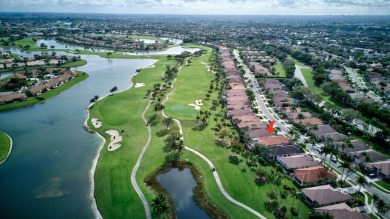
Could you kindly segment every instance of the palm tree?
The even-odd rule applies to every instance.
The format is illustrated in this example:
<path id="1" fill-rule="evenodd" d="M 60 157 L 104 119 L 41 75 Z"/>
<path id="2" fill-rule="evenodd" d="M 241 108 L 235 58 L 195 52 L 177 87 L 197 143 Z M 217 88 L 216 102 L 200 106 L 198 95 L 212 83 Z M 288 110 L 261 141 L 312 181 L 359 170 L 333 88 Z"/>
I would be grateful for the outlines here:
<path id="1" fill-rule="evenodd" d="M 373 194 L 372 197 L 372 206 L 371 211 L 373 211 L 373 208 L 376 202 L 380 199 L 378 195 L 377 194 Z"/>
<path id="2" fill-rule="evenodd" d="M 326 146 L 322 147 L 320 154 L 323 155 L 324 153 L 325 157 L 325 163 L 326 161 L 326 157 L 330 154 L 331 154 L 333 149 L 332 148 L 330 145 L 324 145 Z"/>
<path id="3" fill-rule="evenodd" d="M 154 210 L 158 215 L 162 215 L 162 214 L 170 212 L 169 206 L 166 199 L 165 195 L 161 193 L 159 193 L 152 201 L 152 206 Z"/>
<path id="4" fill-rule="evenodd" d="M 359 175 L 358 179 L 356 180 L 358 181 L 356 181 L 359 186 L 359 193 L 360 191 L 362 186 L 366 185 L 368 183 L 367 180 L 364 176 Z"/>
<path id="5" fill-rule="evenodd" d="M 382 214 L 387 212 L 389 208 L 389 205 L 385 203 L 382 199 L 378 199 L 376 203 L 375 203 L 376 205 L 376 209 L 377 207 L 378 212 Z"/>
<path id="6" fill-rule="evenodd" d="M 340 164 L 342 165 L 339 165 L 339 168 L 343 168 L 343 169 L 341 176 L 341 180 L 343 177 L 344 173 L 346 169 L 351 170 L 351 162 L 347 161 L 344 162 Z"/>

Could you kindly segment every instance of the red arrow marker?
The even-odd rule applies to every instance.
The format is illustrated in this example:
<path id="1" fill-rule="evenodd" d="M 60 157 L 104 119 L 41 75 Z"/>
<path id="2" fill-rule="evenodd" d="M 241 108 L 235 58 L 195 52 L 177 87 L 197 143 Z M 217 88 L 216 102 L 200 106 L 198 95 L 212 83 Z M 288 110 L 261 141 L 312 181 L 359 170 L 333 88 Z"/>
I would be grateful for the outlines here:
<path id="1" fill-rule="evenodd" d="M 269 133 L 273 133 L 275 129 L 274 126 L 274 125 L 276 121 L 275 119 L 273 122 L 272 120 L 267 129 L 267 130 Z"/>

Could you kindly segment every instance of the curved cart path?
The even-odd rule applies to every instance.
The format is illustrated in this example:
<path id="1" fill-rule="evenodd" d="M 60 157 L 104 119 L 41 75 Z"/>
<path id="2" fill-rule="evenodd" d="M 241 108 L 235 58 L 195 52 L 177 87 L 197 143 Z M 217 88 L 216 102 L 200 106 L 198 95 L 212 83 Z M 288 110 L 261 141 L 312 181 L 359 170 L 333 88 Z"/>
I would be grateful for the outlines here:
<path id="1" fill-rule="evenodd" d="M 238 206 L 243 208 L 247 210 L 258 217 L 262 219 L 266 219 L 266 217 L 261 214 L 253 209 L 242 203 L 238 201 L 233 198 L 226 192 L 224 188 L 217 172 L 217 170 L 215 170 L 214 172 L 213 170 L 213 175 L 216 181 L 218 187 L 220 191 L 224 196 L 227 199 Z M 216 167 L 213 164 L 206 156 L 199 152 L 187 146 L 184 147 L 184 148 L 198 156 L 207 162 L 210 167 L 210 171 L 211 170 Z M 183 132 L 181 124 L 179 120 L 175 119 L 173 119 L 177 124 L 179 128 L 179 131 L 181 135 L 181 138 L 184 142 Z M 166 103 L 169 99 L 169 96 L 173 93 L 174 89 L 173 85 L 176 81 L 176 77 L 171 85 L 172 90 L 168 95 L 167 93 L 167 97 L 162 103 L 162 104 Z M 168 117 L 165 113 L 164 109 L 162 112 L 163 117 L 168 118 Z M 181 69 L 180 67 L 179 70 Z"/>

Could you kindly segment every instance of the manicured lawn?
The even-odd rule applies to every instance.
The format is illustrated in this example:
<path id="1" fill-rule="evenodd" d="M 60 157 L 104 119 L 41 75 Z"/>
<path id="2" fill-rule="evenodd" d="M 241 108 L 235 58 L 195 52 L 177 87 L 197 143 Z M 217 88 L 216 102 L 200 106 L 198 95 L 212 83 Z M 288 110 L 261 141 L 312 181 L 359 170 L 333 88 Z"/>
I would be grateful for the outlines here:
<path id="1" fill-rule="evenodd" d="M 389 191 L 390 191 L 390 179 L 382 179 L 384 180 L 376 181 L 376 183 L 384 188 Z"/>
<path id="2" fill-rule="evenodd" d="M 228 157 L 233 154 L 230 149 L 216 146 L 214 142 L 216 138 L 215 133 L 211 128 L 214 128 L 216 124 L 214 120 L 215 114 L 220 110 L 218 107 L 217 111 L 211 111 L 212 115 L 208 120 L 210 125 L 201 131 L 192 130 L 195 126 L 195 117 L 185 117 L 181 115 L 177 115 L 171 111 L 166 111 L 167 115 L 181 120 L 183 128 L 185 143 L 188 146 L 202 153 L 210 159 L 215 165 L 225 189 L 232 197 L 241 202 L 262 213 L 268 218 L 275 218 L 272 213 L 265 210 L 264 203 L 268 198 L 264 195 L 270 191 L 280 192 L 282 190 L 281 186 L 276 186 L 272 184 L 257 186 L 254 181 L 255 177 L 255 173 L 243 162 L 237 165 L 230 163 Z M 211 100 L 217 98 L 217 93 L 215 90 L 211 95 L 210 100 L 206 101 L 205 99 L 210 82 L 215 76 L 205 70 L 204 66 L 199 62 L 208 62 L 208 56 L 204 56 L 192 60 L 191 65 L 183 68 L 178 74 L 174 92 L 171 96 L 171 98 L 166 104 L 167 110 L 171 104 L 187 104 L 198 98 L 203 99 L 204 106 L 201 109 L 210 111 L 211 104 Z M 217 199 L 219 191 L 214 189 L 207 182 L 214 180 L 206 177 L 206 190 L 210 192 L 210 197 L 220 206 L 233 218 L 243 218 L 252 217 L 251 213 L 246 212 L 245 216 L 231 212 L 228 208 L 221 204 L 222 200 Z M 302 218 L 307 218 L 309 211 L 305 204 L 301 204 L 300 214 Z M 291 208 L 293 200 L 290 196 L 281 204 Z M 295 187 L 290 179 L 283 179 L 282 183 L 291 187 Z M 298 208 L 299 201 L 295 201 L 295 207 Z M 289 218 L 292 214 L 288 211 L 287 215 Z M 210 167 L 205 167 L 206 172 Z"/>
<path id="3" fill-rule="evenodd" d="M 97 200 L 98 207 L 104 218 L 126 218 L 130 215 L 134 218 L 145 218 L 144 209 L 130 182 L 130 174 L 141 150 L 147 140 L 147 131 L 145 125 L 141 119 L 141 114 L 149 100 L 145 95 L 147 90 L 153 88 L 153 84 L 161 83 L 161 73 L 167 68 L 162 64 L 173 63 L 173 61 L 160 57 L 154 68 L 144 69 L 133 79 L 133 83 L 142 82 L 147 86 L 140 88 L 133 88 L 106 98 L 96 103 L 90 111 L 90 118 L 97 118 L 103 121 L 103 126 L 97 130 L 106 138 L 110 137 L 104 132 L 110 129 L 123 130 L 123 136 L 122 147 L 113 152 L 107 151 L 107 142 L 101 152 L 95 175 L 95 196 Z M 210 110 L 212 99 L 216 99 L 217 95 L 216 91 L 210 94 L 210 100 L 206 101 L 206 96 L 210 83 L 214 79 L 214 75 L 206 71 L 205 66 L 199 62 L 208 62 L 211 49 L 206 49 L 208 53 L 198 58 L 193 58 L 189 66 L 185 66 L 178 72 L 177 81 L 174 85 L 174 91 L 170 99 L 165 105 L 167 115 L 181 120 L 186 145 L 199 151 L 204 154 L 215 164 L 225 189 L 232 197 L 262 213 L 268 218 L 274 218 L 273 213 L 265 211 L 264 202 L 266 198 L 265 193 L 273 190 L 280 192 L 282 187 L 271 184 L 257 186 L 254 181 L 255 173 L 243 162 L 237 165 L 230 163 L 228 157 L 233 154 L 229 148 L 222 148 L 215 145 L 215 133 L 212 129 L 216 124 L 214 120 L 215 114 L 221 110 L 211 111 L 212 115 L 208 120 L 210 124 L 202 131 L 193 131 L 196 116 L 199 111 L 193 109 L 187 104 L 192 103 L 198 98 L 203 100 L 202 111 Z M 152 134 L 152 139 L 141 163 L 137 176 L 137 182 L 150 204 L 156 194 L 144 185 L 144 178 L 154 170 L 164 163 L 166 154 L 163 150 L 165 137 L 158 137 L 157 132 L 166 128 L 161 122 L 162 118 L 157 117 L 157 124 L 151 124 Z M 200 158 L 185 150 L 181 157 L 194 163 L 202 172 L 206 191 L 210 198 L 232 218 L 256 218 L 251 213 L 233 204 L 222 195 L 217 187 L 208 164 Z M 294 207 L 300 206 L 301 218 L 307 218 L 309 211 L 305 204 L 295 200 Z M 289 197 L 281 204 L 290 208 L 293 202 L 293 198 Z M 150 118 L 155 115 L 152 104 L 146 114 L 146 118 Z M 294 188 L 294 186 L 290 179 L 283 179 L 282 183 Z M 152 218 L 156 216 L 152 209 Z M 289 210 L 287 214 L 291 218 Z M 89 121 L 89 126 L 93 128 Z"/>
<path id="4" fill-rule="evenodd" d="M 303 75 L 309 88 L 315 93 L 320 95 L 323 97 L 323 101 L 330 103 L 339 107 L 343 109 L 345 108 L 345 106 L 332 98 L 331 96 L 327 94 L 319 87 L 314 83 L 312 71 L 311 69 L 301 69 Z"/>
<path id="5" fill-rule="evenodd" d="M 130 214 L 132 218 L 145 218 L 144 208 L 130 181 L 130 175 L 136 161 L 141 151 L 147 140 L 147 130 L 145 125 L 141 118 L 141 114 L 146 107 L 149 100 L 145 95 L 148 89 L 152 89 L 154 84 L 161 83 L 161 73 L 167 68 L 157 61 L 154 68 L 143 69 L 138 75 L 133 78 L 134 83 L 140 82 L 145 83 L 146 87 L 136 88 L 132 88 L 123 92 L 115 94 L 97 102 L 90 111 L 90 118 L 97 118 L 103 121 L 103 126 L 95 130 L 102 134 L 107 140 L 110 137 L 104 131 L 111 129 L 124 130 L 123 135 L 122 147 L 112 153 L 107 150 L 108 141 L 101 152 L 95 174 L 95 195 L 98 207 L 104 218 L 128 218 Z M 144 159 L 141 164 L 154 169 L 160 165 L 164 155 L 160 150 L 156 150 L 151 153 L 155 155 L 152 159 Z M 161 141 L 163 140 L 153 137 L 151 148 L 161 149 Z M 154 196 L 150 191 L 146 195 L 150 202 Z M 166 63 L 173 64 L 173 61 L 169 61 L 164 58 L 160 58 Z M 142 187 L 143 183 L 138 184 Z M 89 120 L 89 126 L 92 127 Z"/>
<path id="6" fill-rule="evenodd" d="M 41 100 L 35 97 L 28 97 L 27 100 L 8 104 L 0 105 L 0 111 L 12 109 L 19 108 L 32 105 L 39 103 L 41 103 L 58 94 L 68 89 L 74 85 L 88 78 L 88 74 L 84 72 L 79 71 L 79 76 L 64 84 L 54 89 L 52 89 L 38 96 L 44 98 Z"/>
<path id="7" fill-rule="evenodd" d="M 11 149 L 11 140 L 9 136 L 5 133 L 1 131 L 0 132 L 0 163 L 5 160 Z"/>
<path id="8" fill-rule="evenodd" d="M 79 61 L 67 63 L 61 66 L 62 67 L 73 67 L 82 66 L 87 64 L 87 61 L 85 60 L 79 60 Z"/>
<path id="9" fill-rule="evenodd" d="M 279 60 L 274 66 L 276 70 L 277 73 L 280 73 L 276 75 L 280 76 L 278 77 L 286 77 L 286 74 L 283 66 L 281 62 Z"/>
<path id="10" fill-rule="evenodd" d="M 38 48 L 40 47 L 38 46 L 36 46 L 36 41 L 35 43 L 31 37 L 27 37 L 29 38 L 26 38 L 16 41 L 15 42 L 16 47 L 21 48 L 26 46 L 30 46 L 31 49 Z"/>

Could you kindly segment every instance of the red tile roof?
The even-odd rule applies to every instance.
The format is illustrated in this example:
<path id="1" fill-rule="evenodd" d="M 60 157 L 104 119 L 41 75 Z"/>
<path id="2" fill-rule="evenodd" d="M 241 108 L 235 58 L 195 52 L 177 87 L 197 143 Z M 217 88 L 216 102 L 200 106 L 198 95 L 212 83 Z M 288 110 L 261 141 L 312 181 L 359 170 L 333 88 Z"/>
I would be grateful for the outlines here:
<path id="1" fill-rule="evenodd" d="M 305 183 L 314 183 L 320 181 L 320 179 L 325 178 L 332 178 L 336 179 L 337 177 L 336 175 L 328 171 L 323 167 L 321 166 L 317 166 L 319 167 L 313 167 L 301 169 L 298 169 L 294 170 L 295 176 L 300 182 Z"/>

